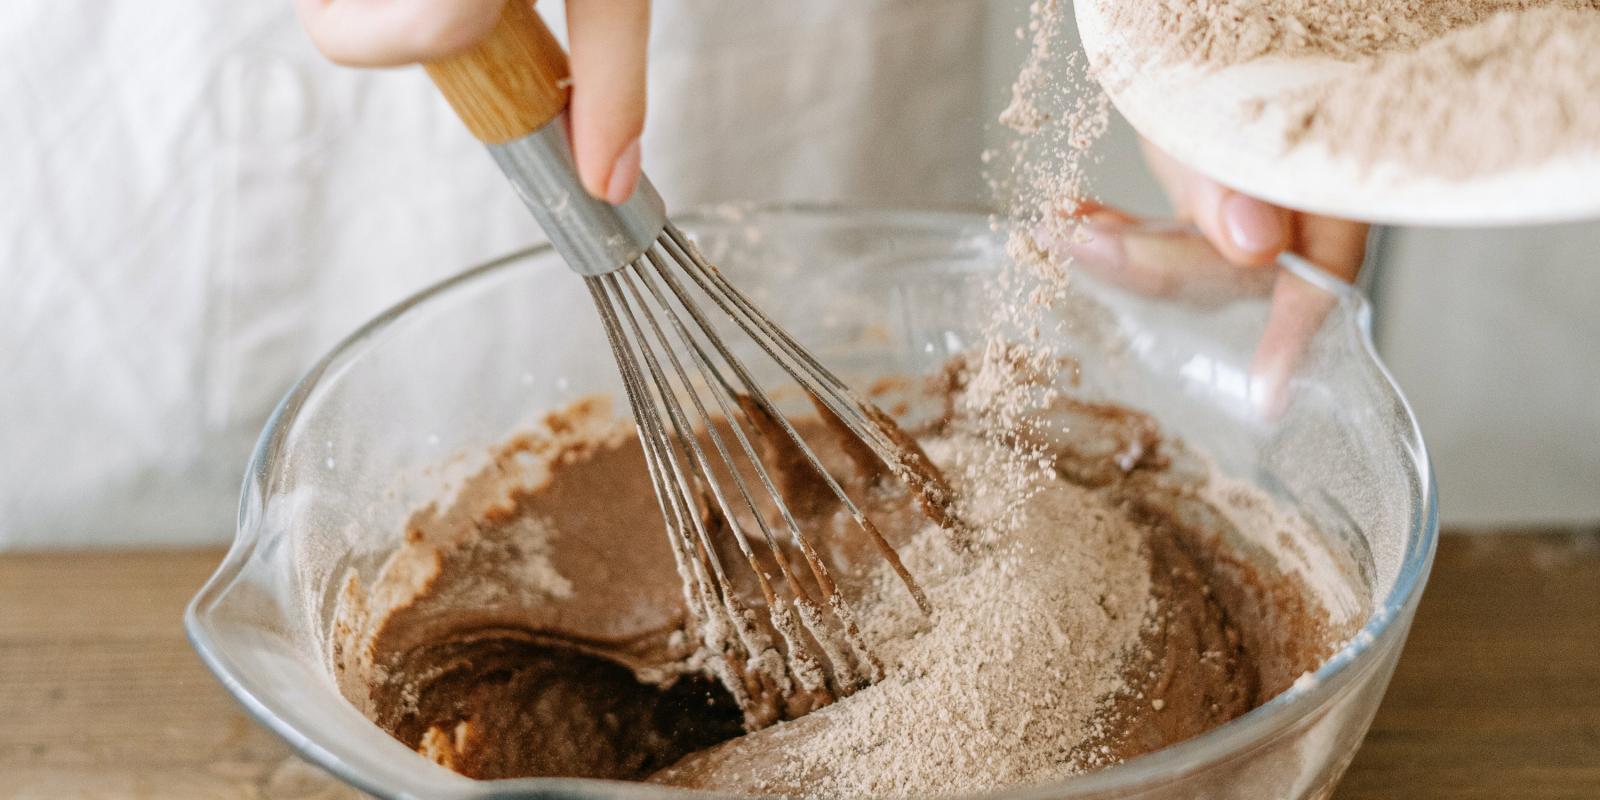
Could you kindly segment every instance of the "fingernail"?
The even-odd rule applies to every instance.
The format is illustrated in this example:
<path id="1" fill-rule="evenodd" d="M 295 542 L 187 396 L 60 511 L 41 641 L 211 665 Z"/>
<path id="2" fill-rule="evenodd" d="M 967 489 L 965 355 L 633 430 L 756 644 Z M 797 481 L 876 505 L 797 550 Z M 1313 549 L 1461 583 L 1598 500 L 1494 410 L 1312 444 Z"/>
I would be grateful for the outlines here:
<path id="1" fill-rule="evenodd" d="M 621 152 L 614 163 L 610 176 L 605 197 L 606 201 L 613 205 L 620 205 L 627 201 L 637 186 L 641 173 L 641 148 L 639 139 L 635 140 Z"/>
<path id="2" fill-rule="evenodd" d="M 1275 252 L 1283 245 L 1284 235 L 1280 216 L 1275 209 L 1256 199 L 1240 194 L 1232 194 L 1223 200 L 1222 211 L 1223 225 L 1228 236 L 1235 246 L 1247 252 L 1259 254 Z"/>
<path id="3" fill-rule="evenodd" d="M 1266 422 L 1278 422 L 1288 409 L 1291 387 L 1289 374 L 1280 368 L 1264 368 L 1252 372 L 1247 391 L 1248 401 L 1259 419 Z"/>

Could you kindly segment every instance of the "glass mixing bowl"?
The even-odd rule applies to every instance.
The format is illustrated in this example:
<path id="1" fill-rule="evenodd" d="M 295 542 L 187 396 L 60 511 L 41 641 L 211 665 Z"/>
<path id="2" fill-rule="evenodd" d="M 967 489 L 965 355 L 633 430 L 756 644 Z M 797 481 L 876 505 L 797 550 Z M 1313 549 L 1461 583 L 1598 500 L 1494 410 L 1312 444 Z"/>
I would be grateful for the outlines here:
<path id="1" fill-rule="evenodd" d="M 1352 571 L 1371 611 L 1359 633 L 1307 680 L 1235 721 L 1175 746 L 1058 784 L 1005 791 L 995 796 L 1084 798 L 1325 797 L 1354 754 L 1393 671 L 1428 572 L 1437 536 L 1436 500 L 1429 465 L 1410 410 L 1372 350 L 1368 306 L 1356 291 L 1291 258 L 1273 269 L 1239 270 L 1222 265 L 1181 228 L 1133 225 L 1098 229 L 1091 240 L 1073 244 L 1082 262 L 1047 334 L 1081 362 L 1079 393 L 1143 409 L 1234 478 L 1248 482 L 1311 522 Z M 659 787 L 575 779 L 471 780 L 435 766 L 377 728 L 341 697 L 330 674 L 326 637 L 342 574 L 353 568 L 367 580 L 396 545 L 408 510 L 435 498 L 510 433 L 583 396 L 621 390 L 586 288 L 543 246 L 485 264 L 419 293 L 359 329 L 319 362 L 281 402 L 261 435 L 244 480 L 236 540 L 225 561 L 188 608 L 185 625 L 200 656 L 239 702 L 310 761 L 381 797 L 527 797 L 626 798 L 676 793 Z M 926 374 L 977 341 L 985 286 L 1005 256 L 1003 239 L 981 215 L 787 207 L 720 211 L 680 217 L 680 224 L 736 283 L 846 378 Z"/>

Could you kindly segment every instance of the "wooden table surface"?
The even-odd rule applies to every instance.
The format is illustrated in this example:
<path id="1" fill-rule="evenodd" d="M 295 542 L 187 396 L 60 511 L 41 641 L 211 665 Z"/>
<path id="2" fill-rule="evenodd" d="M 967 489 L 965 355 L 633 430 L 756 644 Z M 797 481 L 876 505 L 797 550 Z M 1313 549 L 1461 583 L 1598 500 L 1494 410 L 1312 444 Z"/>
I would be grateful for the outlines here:
<path id="1" fill-rule="evenodd" d="M 342 798 L 356 795 L 290 754 L 284 744 L 249 720 L 203 668 L 183 636 L 180 619 L 183 606 L 222 556 L 218 550 L 81 554 L 0 555 L 0 798 Z M 1335 796 L 1339 800 L 1374 798 L 1600 798 L 1600 529 L 1562 532 L 1447 535 L 1401 663 L 1371 732 Z"/>

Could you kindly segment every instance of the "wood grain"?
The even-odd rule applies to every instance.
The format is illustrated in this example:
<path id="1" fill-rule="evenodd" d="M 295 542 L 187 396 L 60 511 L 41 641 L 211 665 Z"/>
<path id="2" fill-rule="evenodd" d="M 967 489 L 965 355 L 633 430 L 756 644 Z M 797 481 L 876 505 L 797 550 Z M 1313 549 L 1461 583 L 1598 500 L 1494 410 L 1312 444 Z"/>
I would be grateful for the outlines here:
<path id="1" fill-rule="evenodd" d="M 489 36 L 464 52 L 424 65 L 427 73 L 474 136 L 486 143 L 502 143 L 520 138 L 540 128 L 561 113 L 567 105 L 569 68 L 564 51 L 528 1 L 516 0 L 507 3 L 501 19 Z"/>
<path id="2" fill-rule="evenodd" d="M 1408 797 L 1421 798 L 1567 800 L 1600 798 L 1600 529 L 1583 531 L 1445 536 L 1398 669 L 1368 736 L 1335 796 L 1339 800 Z"/>
<path id="3" fill-rule="evenodd" d="M 222 558 L 221 550 L 195 551 L 6 555 L 0 561 L 0 798 L 340 798 L 361 796 L 292 756 L 281 740 L 249 719 L 207 672 L 189 646 L 180 622 L 184 605 Z"/>
<path id="4" fill-rule="evenodd" d="M 345 798 L 361 796 L 289 754 L 286 746 L 240 711 L 193 655 L 181 630 L 182 607 L 223 555 L 219 549 L 178 552 L 0 555 L 0 798 Z M 1398 671 L 1370 734 L 1335 796 L 1339 800 L 1382 798 L 1527 798 L 1557 800 L 1600 797 L 1600 530 L 1447 536 Z"/>

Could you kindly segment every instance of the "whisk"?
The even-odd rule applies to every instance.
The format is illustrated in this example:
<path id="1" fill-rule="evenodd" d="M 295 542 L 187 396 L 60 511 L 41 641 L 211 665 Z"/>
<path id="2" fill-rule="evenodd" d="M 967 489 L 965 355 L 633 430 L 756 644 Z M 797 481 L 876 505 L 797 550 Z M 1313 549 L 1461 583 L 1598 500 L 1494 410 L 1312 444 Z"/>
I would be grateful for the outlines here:
<path id="1" fill-rule="evenodd" d="M 627 201 L 616 207 L 588 196 L 577 176 L 564 117 L 568 94 L 566 56 L 530 4 L 511 1 L 494 31 L 471 50 L 427 65 L 427 71 L 469 129 L 487 148 L 570 267 L 587 282 L 618 366 L 690 610 L 716 669 L 754 727 L 804 713 L 882 677 L 882 666 L 864 641 L 847 600 L 762 459 L 759 447 L 776 448 L 809 467 L 889 564 L 924 613 L 931 613 L 926 598 L 894 549 L 843 488 L 721 335 L 712 318 L 729 321 L 804 390 L 826 424 L 845 432 L 911 490 L 927 517 L 953 528 L 950 490 L 921 449 L 880 410 L 846 386 L 707 262 L 692 241 L 667 220 L 661 198 L 645 178 Z M 765 627 L 739 594 L 723 554 L 729 539 L 752 573 L 767 610 Z M 784 543 L 800 555 L 803 567 L 793 565 Z"/>

